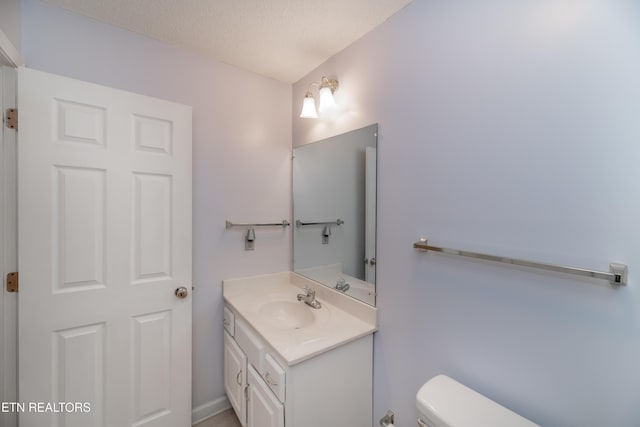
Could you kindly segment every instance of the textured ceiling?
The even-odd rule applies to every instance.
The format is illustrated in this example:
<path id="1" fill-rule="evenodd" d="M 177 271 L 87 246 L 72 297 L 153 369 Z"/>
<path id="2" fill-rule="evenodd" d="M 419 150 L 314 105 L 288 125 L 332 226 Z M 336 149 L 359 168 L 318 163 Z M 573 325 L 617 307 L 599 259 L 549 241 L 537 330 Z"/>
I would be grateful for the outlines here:
<path id="1" fill-rule="evenodd" d="M 109 24 L 124 28 L 210 57 L 220 61 L 288 83 L 295 82 L 333 55 L 346 47 L 413 0 L 43 0 Z"/>

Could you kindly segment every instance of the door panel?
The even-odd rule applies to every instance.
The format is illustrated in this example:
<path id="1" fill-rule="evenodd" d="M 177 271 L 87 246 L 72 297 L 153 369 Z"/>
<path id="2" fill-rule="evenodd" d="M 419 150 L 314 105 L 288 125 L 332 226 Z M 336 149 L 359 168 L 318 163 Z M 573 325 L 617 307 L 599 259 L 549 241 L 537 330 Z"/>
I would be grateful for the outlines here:
<path id="1" fill-rule="evenodd" d="M 54 293 L 63 292 L 71 292 L 105 286 L 106 232 L 104 212 L 106 196 L 105 179 L 105 170 L 54 166 L 53 210 L 54 220 L 53 230 L 54 270 L 53 275 Z"/>
<path id="2" fill-rule="evenodd" d="M 188 426 L 191 420 L 191 295 L 181 300 L 173 294 L 177 287 L 191 288 L 191 108 L 185 106 L 23 68 L 19 72 L 20 113 L 19 176 L 19 250 L 21 286 L 19 306 L 20 402 L 78 402 L 90 404 L 89 413 L 25 413 L 20 416 L 21 425 L 146 426 Z"/>
<path id="3" fill-rule="evenodd" d="M 104 412 L 104 390 L 106 382 L 105 376 L 106 372 L 104 356 L 105 334 L 105 323 L 83 326 L 54 332 L 53 353 L 53 402 L 96 402 L 96 406 L 92 404 L 90 413 L 81 415 L 72 413 L 62 415 L 62 425 L 99 425 Z"/>
<path id="4" fill-rule="evenodd" d="M 173 203 L 172 190 L 172 177 L 168 175 L 159 175 L 136 173 L 134 177 L 134 228 L 133 232 L 134 244 L 134 283 L 153 281 L 164 278 L 170 278 L 172 263 L 172 238 L 171 234 L 172 218 L 172 212 L 171 207 Z"/>
<path id="5" fill-rule="evenodd" d="M 67 100 L 53 99 L 54 114 L 53 125 L 54 133 L 57 137 L 54 141 L 57 143 L 74 143 L 94 145 L 97 148 L 104 148 L 106 137 L 106 108 L 99 106 L 82 104 Z"/>
<path id="6" fill-rule="evenodd" d="M 134 413 L 134 425 L 142 425 L 146 422 L 162 416 L 171 409 L 170 395 L 171 379 L 170 375 L 171 369 L 171 311 L 165 311 L 157 313 L 135 316 L 132 321 L 134 349 L 132 349 L 134 365 L 133 375 Z"/>
<path id="7" fill-rule="evenodd" d="M 137 151 L 144 151 L 171 156 L 173 143 L 172 136 L 172 122 L 155 117 L 147 117 L 138 115 L 134 115 L 135 146 Z"/>

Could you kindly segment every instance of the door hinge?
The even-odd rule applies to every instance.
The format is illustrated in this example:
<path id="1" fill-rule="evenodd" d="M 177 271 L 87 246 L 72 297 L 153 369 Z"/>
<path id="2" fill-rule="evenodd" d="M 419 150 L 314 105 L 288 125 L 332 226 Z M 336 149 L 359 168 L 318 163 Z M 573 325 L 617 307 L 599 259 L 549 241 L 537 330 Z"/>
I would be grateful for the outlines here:
<path id="1" fill-rule="evenodd" d="M 18 292 L 19 288 L 19 276 L 18 272 L 12 272 L 7 274 L 6 283 L 6 291 L 9 292 Z"/>
<path id="2" fill-rule="evenodd" d="M 15 108 L 8 108 L 6 111 L 6 124 L 7 128 L 18 130 L 18 110 Z"/>

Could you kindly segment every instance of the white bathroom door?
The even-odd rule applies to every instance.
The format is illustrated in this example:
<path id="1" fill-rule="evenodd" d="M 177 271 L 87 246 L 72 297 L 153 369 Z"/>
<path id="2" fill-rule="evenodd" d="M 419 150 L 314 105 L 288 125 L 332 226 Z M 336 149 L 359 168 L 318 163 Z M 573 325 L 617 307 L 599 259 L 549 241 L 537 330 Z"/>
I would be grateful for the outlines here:
<path id="1" fill-rule="evenodd" d="M 374 147 L 366 147 L 365 156 L 365 258 L 368 262 L 365 266 L 365 281 L 370 283 L 375 284 L 376 280 L 376 225 L 377 221 L 376 217 L 377 197 L 377 149 Z"/>
<path id="2" fill-rule="evenodd" d="M 20 426 L 130 426 L 185 427 L 191 425 L 191 107 L 26 69 L 18 70 L 19 115 L 19 185 L 18 189 L 19 229 L 19 401 L 25 404 L 20 416 Z M 184 287 L 188 294 L 179 299 L 175 290 Z"/>

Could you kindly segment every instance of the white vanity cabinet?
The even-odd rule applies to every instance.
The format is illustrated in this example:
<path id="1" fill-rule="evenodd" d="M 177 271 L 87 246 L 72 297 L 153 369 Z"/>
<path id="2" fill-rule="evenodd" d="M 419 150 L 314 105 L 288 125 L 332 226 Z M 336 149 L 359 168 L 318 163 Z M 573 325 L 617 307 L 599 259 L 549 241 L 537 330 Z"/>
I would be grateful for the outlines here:
<path id="1" fill-rule="evenodd" d="M 373 334 L 369 334 L 307 358 L 290 364 L 247 322 L 230 308 L 226 306 L 225 311 L 225 386 L 229 400 L 244 427 L 325 427 L 329 425 L 356 427 L 369 427 L 373 426 L 372 405 L 372 366 Z M 234 322 L 235 329 L 232 333 L 226 325 Z M 231 322 L 227 320 L 231 317 L 235 319 Z"/>
<path id="2" fill-rule="evenodd" d="M 224 358 L 224 380 L 226 393 L 231 404 L 243 427 L 284 427 L 284 406 L 270 389 L 280 385 L 280 378 L 276 375 L 277 369 L 284 374 L 284 370 L 280 368 L 272 357 L 265 353 L 266 345 L 247 324 L 241 320 L 235 321 L 235 314 L 225 307 Z M 275 371 L 273 366 L 264 370 L 260 367 L 267 362 L 267 358 L 278 366 Z M 284 387 L 284 376 L 281 383 Z M 259 373 L 256 369 L 260 369 L 263 373 Z"/>
<path id="3" fill-rule="evenodd" d="M 226 330 L 224 333 L 224 380 L 225 388 L 229 401 L 237 415 L 243 427 L 246 425 L 246 405 L 245 390 L 247 386 L 247 357 L 242 350 Z"/>
<path id="4" fill-rule="evenodd" d="M 249 366 L 248 386 L 247 397 L 247 414 L 246 412 L 247 422 L 249 427 L 284 427 L 284 407 L 265 384 L 260 375 L 253 366 Z"/>

